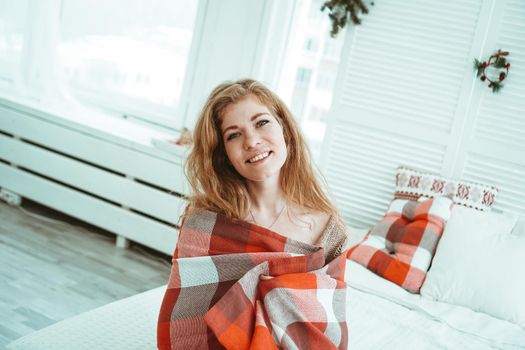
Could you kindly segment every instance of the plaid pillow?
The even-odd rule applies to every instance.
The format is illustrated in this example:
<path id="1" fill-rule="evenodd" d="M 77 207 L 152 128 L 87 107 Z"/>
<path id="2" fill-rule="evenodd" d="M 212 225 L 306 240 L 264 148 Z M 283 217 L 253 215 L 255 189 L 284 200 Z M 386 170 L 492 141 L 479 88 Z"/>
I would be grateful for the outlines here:
<path id="1" fill-rule="evenodd" d="M 413 293 L 418 293 L 424 280 L 427 271 L 429 267 L 437 245 L 450 214 L 453 203 L 448 197 L 438 197 L 421 202 L 399 199 L 394 199 L 384 217 L 369 233 L 365 240 L 350 250 L 347 257 L 363 265 L 375 273 L 397 284 Z"/>
<path id="2" fill-rule="evenodd" d="M 396 177 L 396 185 L 395 198 L 400 198 L 416 200 L 421 197 L 432 198 L 438 196 L 445 196 L 451 198 L 455 204 L 457 204 L 483 211 L 490 211 L 493 207 L 498 189 L 492 186 L 448 179 L 435 174 L 426 173 L 403 167 L 398 167 Z"/>

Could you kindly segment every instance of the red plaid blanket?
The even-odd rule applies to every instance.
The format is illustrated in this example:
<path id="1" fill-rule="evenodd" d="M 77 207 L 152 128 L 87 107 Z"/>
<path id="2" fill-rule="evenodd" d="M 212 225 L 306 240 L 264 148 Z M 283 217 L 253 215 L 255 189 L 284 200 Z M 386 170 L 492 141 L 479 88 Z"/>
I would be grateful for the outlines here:
<path id="1" fill-rule="evenodd" d="M 286 238 L 270 230 L 241 221 L 233 221 L 213 212 L 203 210 L 187 216 L 183 222 L 168 285 L 160 311 L 158 327 L 158 348 L 163 349 L 273 349 L 281 348 L 316 349 L 346 349 L 348 336 L 346 321 L 346 286 L 344 279 L 346 253 L 326 264 L 322 248 Z"/>

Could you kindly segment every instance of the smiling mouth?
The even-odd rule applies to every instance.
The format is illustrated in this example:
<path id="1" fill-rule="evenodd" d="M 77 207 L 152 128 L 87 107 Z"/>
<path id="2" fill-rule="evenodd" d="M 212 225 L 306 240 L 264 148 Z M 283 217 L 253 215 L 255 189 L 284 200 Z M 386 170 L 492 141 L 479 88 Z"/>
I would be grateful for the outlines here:
<path id="1" fill-rule="evenodd" d="M 271 151 L 267 151 L 269 152 L 264 152 L 246 161 L 246 162 L 251 164 L 259 162 L 265 159 L 272 153 L 274 153 Z"/>

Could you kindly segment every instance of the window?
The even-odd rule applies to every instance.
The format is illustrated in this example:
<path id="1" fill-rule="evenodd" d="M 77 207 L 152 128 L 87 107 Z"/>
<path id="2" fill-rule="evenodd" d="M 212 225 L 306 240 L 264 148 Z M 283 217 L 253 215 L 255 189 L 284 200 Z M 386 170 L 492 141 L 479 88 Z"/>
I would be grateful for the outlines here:
<path id="1" fill-rule="evenodd" d="M 299 121 L 303 132 L 312 152 L 314 159 L 318 159 L 326 127 L 326 116 L 330 109 L 335 81 L 339 64 L 339 57 L 341 53 L 345 35 L 344 29 L 335 39 L 329 36 L 331 25 L 327 12 L 323 13 L 320 9 L 324 0 L 299 0 L 295 11 L 297 15 L 293 22 L 289 40 L 290 44 L 284 64 L 284 72 L 294 72 L 295 76 L 291 77 L 284 73 L 279 84 L 278 92 L 290 107 L 294 115 Z M 288 82 L 293 78 L 294 84 Z M 304 45 L 296 45 L 297 41 Z"/>
<path id="2" fill-rule="evenodd" d="M 305 46 L 305 50 L 309 51 L 316 52 L 318 47 L 318 43 L 316 39 L 310 37 L 306 39 Z"/>
<path id="3" fill-rule="evenodd" d="M 333 40 L 326 40 L 325 45 L 323 49 L 324 50 L 323 52 L 326 57 L 331 57 L 335 60 L 338 60 L 338 58 L 341 53 L 343 42 L 342 40 L 335 40 L 331 39 Z"/>
<path id="4" fill-rule="evenodd" d="M 177 1 L 167 0 L 114 0 L 106 3 L 102 6 L 93 6 L 93 2 L 86 0 L 63 0 L 61 9 L 60 40 L 57 45 L 57 54 L 71 92 L 82 100 L 118 110 L 126 114 L 145 116 L 156 120 L 160 116 L 166 119 L 174 118 L 179 107 L 193 34 L 198 2 L 181 0 Z"/>
<path id="5" fill-rule="evenodd" d="M 15 75 L 19 72 L 18 68 L 22 59 L 22 50 L 24 43 L 24 33 L 26 29 L 26 19 L 28 10 L 27 1 L 22 0 L 18 1 L 0 0 L 0 83 L 7 84 L 12 84 L 15 79 Z"/>
<path id="6" fill-rule="evenodd" d="M 271 85 L 274 89 L 280 76 L 282 58 L 285 54 L 288 30 L 295 6 L 295 1 L 283 4 L 260 2 L 192 0 L 114 0 L 102 6 L 96 6 L 89 0 L 16 1 L 0 0 L 0 94 L 7 99 L 13 94 L 22 101 L 38 104 L 38 108 L 55 110 L 56 114 L 89 119 L 95 114 L 102 118 L 114 116 L 174 129 L 191 126 L 208 93 L 220 82 L 245 77 L 253 77 Z M 7 81 L 2 72 L 13 76 L 14 48 L 18 49 L 20 72 L 16 78 L 22 82 L 21 89 L 15 91 L 1 82 Z M 306 71 L 299 77 L 307 82 L 312 75 Z M 294 70 L 288 83 L 294 84 L 298 70 Z"/>
<path id="7" fill-rule="evenodd" d="M 298 84 L 307 85 L 309 84 L 311 77 L 312 73 L 312 69 L 304 68 L 299 68 L 297 72 L 297 78 L 296 80 Z"/>
<path id="8" fill-rule="evenodd" d="M 325 71 L 327 72 L 321 72 L 318 74 L 318 78 L 316 82 L 316 88 L 320 90 L 329 91 L 334 87 L 335 81 L 336 76 L 329 70 Z"/>

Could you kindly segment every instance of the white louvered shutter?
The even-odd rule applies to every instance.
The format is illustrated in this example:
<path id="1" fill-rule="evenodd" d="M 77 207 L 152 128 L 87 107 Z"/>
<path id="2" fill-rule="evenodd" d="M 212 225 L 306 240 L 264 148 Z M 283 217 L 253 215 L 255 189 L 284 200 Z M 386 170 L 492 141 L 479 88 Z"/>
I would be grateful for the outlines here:
<path id="1" fill-rule="evenodd" d="M 465 179 L 497 185 L 500 190 L 496 198 L 494 209 L 515 213 L 525 216 L 525 0 L 512 0 L 498 3 L 501 7 L 494 15 L 489 27 L 489 36 L 482 54 L 484 61 L 499 48 L 510 52 L 509 61 L 511 65 L 509 74 L 500 93 L 495 94 L 483 83 L 476 81 L 475 92 L 466 127 L 470 134 L 465 135 L 456 164 L 456 175 Z"/>
<path id="2" fill-rule="evenodd" d="M 382 217 L 393 195 L 395 170 L 400 164 L 451 176 L 460 145 L 458 137 L 464 125 L 466 107 L 463 100 L 469 98 L 473 81 L 472 63 L 485 33 L 478 32 L 483 28 L 479 18 L 488 18 L 489 4 L 481 0 L 463 1 L 408 1 L 382 0 L 375 3 L 361 25 L 352 27 L 347 36 L 336 93 L 330 114 L 321 160 L 322 170 L 328 182 L 330 191 L 347 224 L 359 227 L 370 227 Z"/>

